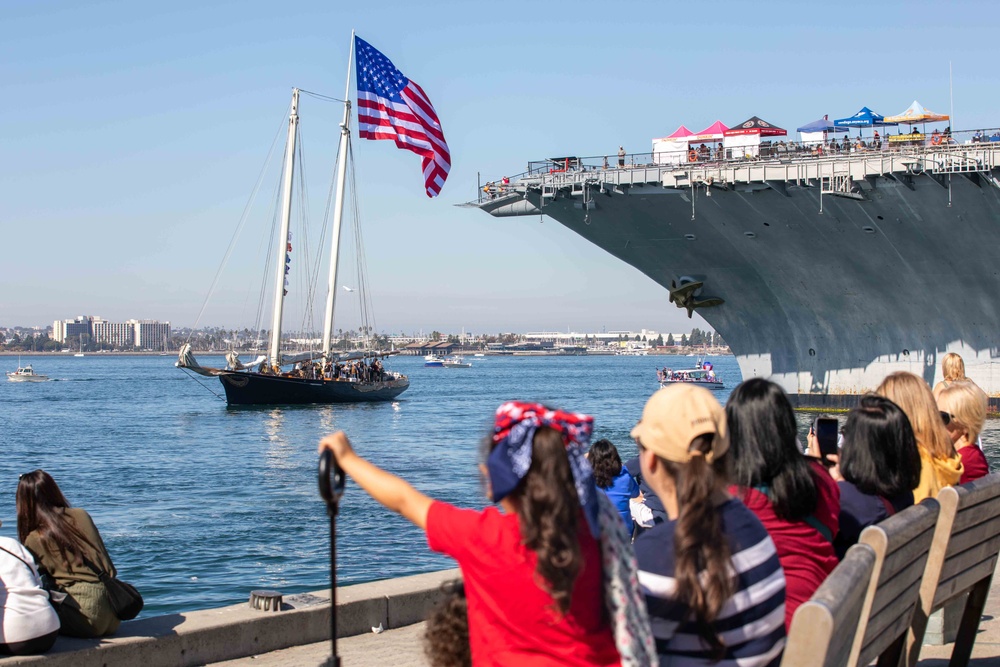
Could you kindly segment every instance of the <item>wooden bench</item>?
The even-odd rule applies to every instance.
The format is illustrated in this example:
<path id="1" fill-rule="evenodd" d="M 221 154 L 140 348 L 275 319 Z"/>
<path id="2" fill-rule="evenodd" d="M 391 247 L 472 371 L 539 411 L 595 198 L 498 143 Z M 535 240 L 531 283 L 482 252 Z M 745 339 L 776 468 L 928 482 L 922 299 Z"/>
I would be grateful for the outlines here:
<path id="1" fill-rule="evenodd" d="M 940 516 L 928 559 L 927 569 L 920 590 L 920 604 L 914 616 L 908 640 L 908 666 L 913 667 L 917 661 L 930 614 L 968 593 L 950 663 L 954 667 L 968 664 L 1000 551 L 1000 474 L 993 474 L 961 486 L 943 488 L 937 497 L 941 507 Z"/>
<path id="2" fill-rule="evenodd" d="M 794 614 L 782 660 L 781 667 L 845 667 L 849 660 L 868 589 L 867 583 L 872 579 L 876 560 L 875 552 L 869 545 L 857 544 L 850 548 L 841 562 L 825 580 L 810 599 L 799 607 Z"/>

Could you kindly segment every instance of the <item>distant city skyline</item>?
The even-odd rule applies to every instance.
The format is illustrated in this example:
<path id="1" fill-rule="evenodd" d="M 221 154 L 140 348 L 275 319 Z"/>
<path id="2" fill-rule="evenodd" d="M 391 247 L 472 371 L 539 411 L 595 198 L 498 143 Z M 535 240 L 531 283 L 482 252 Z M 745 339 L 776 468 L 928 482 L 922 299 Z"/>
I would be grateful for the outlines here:
<path id="1" fill-rule="evenodd" d="M 282 135 L 291 87 L 342 97 L 351 27 L 423 87 L 439 114 L 453 157 L 452 171 L 439 198 L 425 197 L 418 158 L 383 141 L 354 143 L 376 325 L 380 331 L 424 329 L 458 330 L 648 328 L 667 331 L 709 326 L 672 306 L 662 286 L 548 218 L 493 219 L 480 211 L 454 206 L 476 198 L 478 183 L 518 174 L 529 161 L 563 155 L 615 155 L 618 145 L 638 154 L 682 124 L 698 130 L 718 119 L 730 124 L 755 114 L 790 131 L 825 115 L 844 118 L 866 105 L 885 115 L 901 112 L 915 99 L 937 112 L 952 113 L 948 63 L 953 71 L 955 129 L 1000 126 L 1000 81 L 990 40 L 973 38 L 1000 18 L 1000 5 L 982 0 L 939 4 L 924 0 L 837 4 L 836 15 L 820 14 L 799 3 L 776 1 L 754 8 L 729 0 L 711 6 L 635 0 L 623 12 L 591 0 L 539 3 L 511 0 L 498 12 L 475 12 L 465 4 L 431 0 L 417 12 L 409 2 L 390 0 L 376 6 L 303 0 L 275 11 L 271 3 L 111 3 L 88 0 L 51 0 L 41 3 L 7 3 L 0 51 L 6 104 L 0 107 L 0 133 L 4 138 L 2 227 L 7 249 L 0 270 L 0 325 L 50 325 L 57 318 L 97 312 L 110 320 L 157 318 L 181 327 L 199 325 L 252 326 L 257 316 L 259 232 L 247 231 L 202 319 L 199 312 L 276 133 Z M 333 160 L 340 108 L 307 96 L 299 109 L 313 221 L 320 220 Z M 339 300 L 336 326 L 357 327 L 357 298 L 346 291 Z M 258 195 L 259 218 L 267 224 L 274 188 L 268 184 Z M 347 266 L 342 284 L 359 287 Z M 901 64 L 919 49 L 920 64 Z"/>

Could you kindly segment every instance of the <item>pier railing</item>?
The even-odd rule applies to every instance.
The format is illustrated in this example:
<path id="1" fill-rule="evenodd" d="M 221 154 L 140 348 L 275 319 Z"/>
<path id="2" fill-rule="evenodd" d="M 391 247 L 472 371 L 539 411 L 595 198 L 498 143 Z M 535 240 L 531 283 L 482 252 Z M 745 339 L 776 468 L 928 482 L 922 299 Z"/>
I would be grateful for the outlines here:
<path id="1" fill-rule="evenodd" d="M 476 202 L 483 203 L 512 192 L 520 181 L 548 176 L 573 175 L 641 169 L 671 169 L 693 167 L 722 167 L 743 166 L 756 163 L 781 163 L 826 160 L 838 157 L 869 157 L 907 154 L 918 155 L 965 149 L 982 144 L 1000 146 L 1000 127 L 952 132 L 916 132 L 876 135 L 869 129 L 869 136 L 853 136 L 830 133 L 830 138 L 824 142 L 763 141 L 757 146 L 724 146 L 722 141 L 689 144 L 686 150 L 629 153 L 620 158 L 617 154 L 582 157 L 563 157 L 529 162 L 527 170 L 516 175 L 479 183 Z"/>

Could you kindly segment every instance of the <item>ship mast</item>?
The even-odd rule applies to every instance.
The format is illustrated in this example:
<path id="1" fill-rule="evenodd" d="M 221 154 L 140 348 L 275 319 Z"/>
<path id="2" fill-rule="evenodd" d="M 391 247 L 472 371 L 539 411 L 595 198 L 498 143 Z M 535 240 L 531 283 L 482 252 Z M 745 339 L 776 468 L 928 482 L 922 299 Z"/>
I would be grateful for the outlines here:
<path id="1" fill-rule="evenodd" d="M 339 249 L 345 194 L 346 174 L 350 140 L 350 130 L 349 126 L 351 105 L 350 96 L 351 71 L 354 51 L 354 31 L 352 30 L 345 96 L 343 121 L 340 126 L 342 133 L 337 163 L 338 167 L 336 185 L 336 193 L 331 244 L 328 290 L 324 322 L 324 329 L 321 352 L 325 360 L 331 358 L 331 350 L 334 313 L 337 290 L 337 276 L 339 260 Z"/>
<path id="2" fill-rule="evenodd" d="M 283 188 L 283 200 L 281 228 L 278 238 L 276 257 L 275 288 L 274 302 L 269 351 L 269 362 L 272 368 L 280 367 L 281 362 L 280 355 L 281 329 L 285 288 L 287 251 L 292 201 L 292 184 L 294 173 L 294 159 L 296 146 L 297 128 L 299 119 L 297 112 L 300 89 L 293 88 L 286 149 Z"/>

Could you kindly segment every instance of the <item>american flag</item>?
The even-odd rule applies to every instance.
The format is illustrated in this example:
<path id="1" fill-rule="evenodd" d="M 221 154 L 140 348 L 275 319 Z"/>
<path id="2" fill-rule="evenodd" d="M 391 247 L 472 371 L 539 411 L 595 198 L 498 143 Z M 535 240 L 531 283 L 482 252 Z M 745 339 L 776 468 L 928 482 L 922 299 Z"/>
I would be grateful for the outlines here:
<path id="1" fill-rule="evenodd" d="M 450 170 L 450 153 L 436 112 L 421 87 L 401 73 L 386 56 L 359 37 L 355 37 L 355 45 L 357 76 L 359 137 L 369 139 L 393 139 L 399 148 L 409 150 L 421 156 L 426 193 L 430 198 L 438 195 Z"/>

